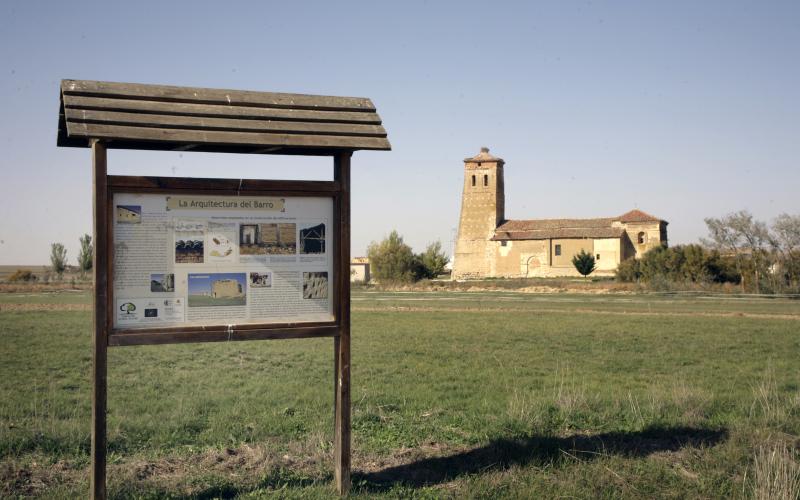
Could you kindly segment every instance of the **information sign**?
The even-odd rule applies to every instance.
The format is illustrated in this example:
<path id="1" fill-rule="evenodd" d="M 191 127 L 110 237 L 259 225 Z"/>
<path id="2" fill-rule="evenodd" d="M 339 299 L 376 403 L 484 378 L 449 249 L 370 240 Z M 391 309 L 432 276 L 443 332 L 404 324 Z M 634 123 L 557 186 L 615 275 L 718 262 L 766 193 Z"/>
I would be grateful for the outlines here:
<path id="1" fill-rule="evenodd" d="M 113 194 L 112 215 L 114 329 L 125 329 L 209 325 L 325 322 L 334 320 L 334 270 L 332 254 L 335 233 L 332 229 L 334 203 L 331 197 L 284 197 L 122 193 Z"/>

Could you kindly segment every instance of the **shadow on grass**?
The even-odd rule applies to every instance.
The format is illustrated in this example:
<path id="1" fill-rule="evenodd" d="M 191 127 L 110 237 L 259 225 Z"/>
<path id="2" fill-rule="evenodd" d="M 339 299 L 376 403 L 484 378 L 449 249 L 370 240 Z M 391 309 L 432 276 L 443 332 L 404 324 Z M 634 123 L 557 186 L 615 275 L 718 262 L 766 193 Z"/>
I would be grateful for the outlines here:
<path id="1" fill-rule="evenodd" d="M 315 479 L 297 476 L 287 475 L 286 470 L 274 471 L 255 484 L 243 486 L 230 482 L 224 478 L 204 478 L 208 484 L 190 493 L 182 493 L 176 492 L 174 487 L 168 488 L 163 487 L 130 491 L 123 491 L 112 493 L 110 498 L 146 498 L 180 500 L 226 500 L 253 493 L 260 493 L 264 494 L 284 490 L 298 490 L 319 484 L 329 484 L 334 478 L 328 475 Z"/>
<path id="2" fill-rule="evenodd" d="M 264 478 L 256 486 L 243 488 L 228 484 L 212 486 L 186 497 L 187 499 L 198 500 L 232 499 L 244 494 L 254 492 L 275 491 L 285 489 L 297 489 L 297 490 L 317 484 L 320 481 L 308 478 L 284 478 L 279 474 Z M 324 478 L 329 481 L 333 478 Z"/>
<path id="3" fill-rule="evenodd" d="M 369 473 L 354 473 L 352 481 L 365 491 L 379 492 L 389 490 L 396 486 L 424 487 L 452 481 L 460 476 L 501 470 L 514 465 L 532 465 L 539 466 L 577 459 L 587 461 L 603 456 L 644 457 L 656 452 L 677 451 L 685 447 L 713 446 L 727 439 L 727 430 L 712 430 L 687 427 L 676 427 L 668 428 L 656 427 L 637 432 L 613 432 L 590 436 L 576 435 L 565 437 L 535 437 L 520 439 L 498 439 L 485 446 L 446 456 L 427 458 Z"/>

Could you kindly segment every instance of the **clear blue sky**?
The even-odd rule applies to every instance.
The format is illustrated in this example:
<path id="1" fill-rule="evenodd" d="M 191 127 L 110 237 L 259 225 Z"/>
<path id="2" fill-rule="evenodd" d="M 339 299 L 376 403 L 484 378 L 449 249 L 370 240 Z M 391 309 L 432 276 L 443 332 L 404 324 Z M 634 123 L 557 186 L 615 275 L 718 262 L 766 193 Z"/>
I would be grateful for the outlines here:
<path id="1" fill-rule="evenodd" d="M 65 242 L 73 264 L 80 234 L 91 231 L 90 155 L 87 149 L 56 148 L 59 79 L 69 78 L 370 97 L 377 106 L 393 144 L 392 152 L 357 152 L 353 164 L 353 254 L 363 254 L 368 244 L 396 228 L 417 251 L 437 238 L 449 249 L 459 210 L 463 158 L 475 154 L 484 145 L 506 160 L 507 214 L 509 218 L 584 217 L 617 215 L 636 207 L 668 220 L 671 244 L 690 242 L 706 234 L 703 218 L 746 208 L 765 221 L 782 212 L 800 212 L 800 2 L 476 2 L 54 2 L 4 1 L 0 7 L 1 106 L 0 264 L 47 264 L 50 242 Z M 109 171 L 124 174 L 292 178 L 331 178 L 330 163 L 319 159 L 111 151 Z"/>

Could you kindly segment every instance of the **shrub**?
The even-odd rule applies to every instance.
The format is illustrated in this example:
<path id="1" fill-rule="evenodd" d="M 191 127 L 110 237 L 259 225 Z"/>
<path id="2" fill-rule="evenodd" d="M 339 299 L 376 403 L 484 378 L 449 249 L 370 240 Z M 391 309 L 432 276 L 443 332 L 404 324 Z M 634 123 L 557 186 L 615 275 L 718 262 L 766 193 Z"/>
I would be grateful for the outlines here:
<path id="1" fill-rule="evenodd" d="M 634 258 L 630 258 L 621 262 L 618 266 L 615 273 L 616 279 L 622 282 L 638 282 L 641 277 L 641 273 L 639 265 L 639 260 Z"/>
<path id="2" fill-rule="evenodd" d="M 442 250 L 440 242 L 431 243 L 422 254 L 414 254 L 409 246 L 404 243 L 402 237 L 394 229 L 386 238 L 379 243 L 374 242 L 369 246 L 367 251 L 372 274 L 378 281 L 391 282 L 409 282 L 433 278 L 443 273 L 449 259 Z"/>
<path id="3" fill-rule="evenodd" d="M 422 278 L 434 278 L 444 273 L 446 265 L 450 261 L 446 254 L 442 251 L 441 242 L 437 241 L 436 242 L 429 244 L 424 253 L 418 255 L 421 266 L 420 272 L 422 273 Z"/>
<path id="4" fill-rule="evenodd" d="M 586 252 L 585 250 L 581 249 L 580 253 L 572 257 L 572 262 L 578 272 L 585 277 L 594 271 L 596 267 L 595 264 L 595 259 L 593 255 Z"/>
<path id="5" fill-rule="evenodd" d="M 700 284 L 712 282 L 721 283 L 739 283 L 740 276 L 735 266 L 739 264 L 728 258 L 724 258 L 715 250 L 709 250 L 699 245 L 694 244 L 671 247 L 661 246 L 648 251 L 639 259 L 629 259 L 619 264 L 616 273 L 617 280 L 628 282 L 636 282 L 640 281 L 660 290 L 671 288 L 674 284 L 687 283 L 695 283 Z"/>
<path id="6" fill-rule="evenodd" d="M 403 239 L 394 229 L 386 238 L 379 243 L 374 242 L 369 245 L 367 252 L 373 276 L 379 281 L 410 282 L 416 280 L 421 265 L 409 246 L 404 243 Z"/>
<path id="7" fill-rule="evenodd" d="M 8 281 L 11 282 L 21 282 L 19 281 L 29 282 L 36 281 L 37 277 L 29 270 L 18 269 L 14 273 L 9 276 Z"/>

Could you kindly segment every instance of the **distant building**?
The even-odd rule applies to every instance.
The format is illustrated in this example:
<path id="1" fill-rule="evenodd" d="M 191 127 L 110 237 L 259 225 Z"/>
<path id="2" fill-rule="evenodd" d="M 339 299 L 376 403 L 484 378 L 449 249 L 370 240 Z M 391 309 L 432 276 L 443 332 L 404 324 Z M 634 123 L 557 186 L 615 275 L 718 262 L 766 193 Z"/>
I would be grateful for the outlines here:
<path id="1" fill-rule="evenodd" d="M 490 154 L 488 148 L 482 148 L 478 155 L 464 160 L 464 180 L 460 219 L 453 265 L 453 278 L 579 276 L 571 261 L 582 249 L 596 257 L 596 274 L 612 274 L 620 262 L 628 258 L 638 258 L 648 250 L 667 243 L 667 222 L 639 210 L 632 210 L 620 216 L 588 219 L 557 219 L 505 220 L 504 160 Z"/>
<path id="2" fill-rule="evenodd" d="M 350 282 L 360 282 L 367 283 L 371 280 L 370 273 L 370 265 L 367 257 L 356 257 L 351 260 L 350 271 Z"/>

